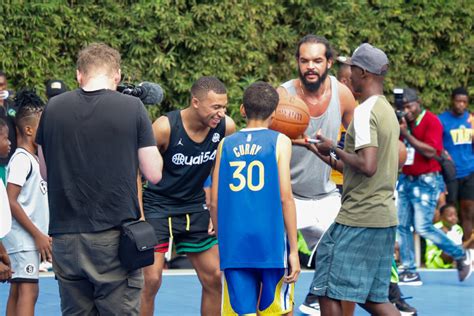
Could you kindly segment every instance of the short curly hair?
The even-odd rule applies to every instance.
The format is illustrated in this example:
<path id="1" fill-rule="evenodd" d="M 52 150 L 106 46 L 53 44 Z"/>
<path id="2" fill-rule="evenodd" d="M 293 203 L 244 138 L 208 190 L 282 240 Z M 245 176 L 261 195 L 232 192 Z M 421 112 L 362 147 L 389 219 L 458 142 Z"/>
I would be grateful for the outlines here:
<path id="1" fill-rule="evenodd" d="M 278 104 L 279 100 L 279 96 L 276 90 L 271 85 L 263 81 L 259 81 L 252 84 L 244 91 L 243 100 L 243 106 L 245 110 L 246 115 L 248 119 L 264 120 L 268 118 L 275 110 Z"/>

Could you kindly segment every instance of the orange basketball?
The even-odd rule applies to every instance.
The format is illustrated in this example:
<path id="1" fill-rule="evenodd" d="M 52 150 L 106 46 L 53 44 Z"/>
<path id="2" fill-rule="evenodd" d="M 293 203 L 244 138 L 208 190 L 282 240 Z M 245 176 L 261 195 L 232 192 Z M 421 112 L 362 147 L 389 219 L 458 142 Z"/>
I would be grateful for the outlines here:
<path id="1" fill-rule="evenodd" d="M 270 128 L 286 135 L 291 139 L 295 139 L 304 133 L 309 123 L 310 115 L 306 104 L 301 100 L 295 97 L 290 97 L 288 98 L 281 98 L 274 115 Z"/>
<path id="2" fill-rule="evenodd" d="M 401 141 L 399 139 L 399 148 L 398 152 L 399 156 L 399 163 L 398 165 L 399 169 L 403 167 L 406 161 L 407 157 L 407 150 L 405 144 Z"/>

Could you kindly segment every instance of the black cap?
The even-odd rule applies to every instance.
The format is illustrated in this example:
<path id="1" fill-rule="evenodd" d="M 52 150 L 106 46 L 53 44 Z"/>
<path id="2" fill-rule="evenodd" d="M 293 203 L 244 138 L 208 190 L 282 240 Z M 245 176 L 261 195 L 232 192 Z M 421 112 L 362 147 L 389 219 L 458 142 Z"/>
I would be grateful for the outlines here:
<path id="1" fill-rule="evenodd" d="M 48 99 L 65 92 L 68 91 L 67 87 L 63 81 L 59 80 L 48 80 L 46 84 L 46 95 Z"/>
<path id="2" fill-rule="evenodd" d="M 404 88 L 403 91 L 403 102 L 406 103 L 414 102 L 419 100 L 419 98 L 415 89 L 409 88 Z"/>

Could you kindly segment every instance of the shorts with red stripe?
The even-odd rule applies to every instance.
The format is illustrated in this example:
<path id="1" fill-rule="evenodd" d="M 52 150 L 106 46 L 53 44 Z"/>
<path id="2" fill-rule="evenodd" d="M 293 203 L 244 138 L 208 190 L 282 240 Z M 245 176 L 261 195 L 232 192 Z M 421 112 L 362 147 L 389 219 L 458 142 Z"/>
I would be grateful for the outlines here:
<path id="1" fill-rule="evenodd" d="M 217 244 L 217 240 L 215 236 L 209 235 L 208 230 L 210 219 L 210 215 L 208 210 L 203 210 L 205 211 L 186 213 L 188 214 L 170 215 L 169 217 L 157 218 L 147 218 L 147 220 L 154 228 L 159 243 L 155 247 L 155 252 L 164 253 L 168 251 L 170 237 L 172 237 L 176 247 L 176 254 L 192 253 L 196 253 L 205 251 Z"/>

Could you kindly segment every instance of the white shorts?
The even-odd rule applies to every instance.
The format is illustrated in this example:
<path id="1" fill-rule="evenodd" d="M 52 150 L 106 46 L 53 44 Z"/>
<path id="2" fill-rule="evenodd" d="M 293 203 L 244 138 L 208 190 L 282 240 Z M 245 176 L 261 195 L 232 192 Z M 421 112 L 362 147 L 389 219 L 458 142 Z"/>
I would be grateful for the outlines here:
<path id="1" fill-rule="evenodd" d="M 38 282 L 39 274 L 40 255 L 38 251 L 21 251 L 15 253 L 9 254 L 10 259 L 13 272 L 14 272 L 12 278 L 10 282 L 25 282 L 34 283 Z"/>
<path id="2" fill-rule="evenodd" d="M 341 196 L 338 194 L 334 194 L 318 200 L 303 200 L 295 198 L 295 202 L 297 219 L 297 227 L 301 232 L 310 250 L 314 248 L 321 237 L 324 233 L 334 221 L 341 207 Z"/>

